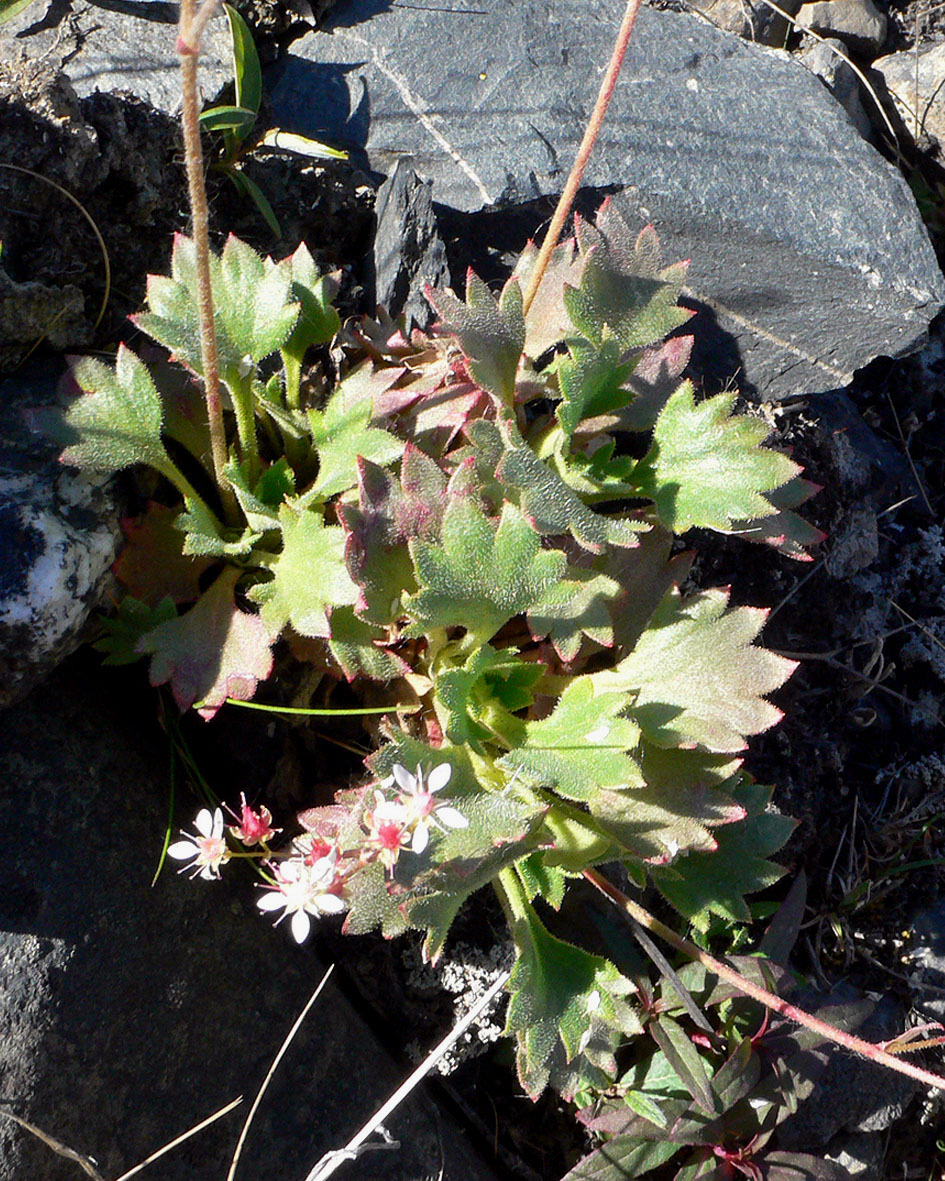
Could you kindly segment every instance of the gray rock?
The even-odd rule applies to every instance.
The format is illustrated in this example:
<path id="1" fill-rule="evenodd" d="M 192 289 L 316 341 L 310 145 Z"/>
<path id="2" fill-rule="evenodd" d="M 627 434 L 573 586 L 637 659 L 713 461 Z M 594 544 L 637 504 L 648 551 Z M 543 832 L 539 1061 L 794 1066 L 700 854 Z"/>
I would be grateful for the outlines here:
<path id="1" fill-rule="evenodd" d="M 0 1093 L 10 1109 L 75 1150 L 96 1157 L 103 1176 L 114 1177 L 237 1096 L 244 1096 L 241 1107 L 170 1153 L 150 1171 L 162 1181 L 222 1181 L 246 1113 L 284 1037 L 326 967 L 309 944 L 298 948 L 283 928 L 273 929 L 255 907 L 251 873 L 217 882 L 190 881 L 166 866 L 152 889 L 151 881 L 160 855 L 167 808 L 166 739 L 145 724 L 150 704 L 126 677 L 81 658 L 69 663 L 25 702 L 0 716 L 0 819 L 5 835 L 5 855 L 0 864 Z M 276 1072 L 245 1145 L 238 1176 L 301 1179 L 326 1151 L 342 1147 L 409 1072 L 394 1064 L 346 1000 L 346 985 L 337 973 L 325 989 Z M 493 1175 L 422 1088 L 385 1123 L 400 1149 L 368 1154 L 337 1175 L 356 1181 L 493 1181 Z M 79 1170 L 7 1120 L 0 1120 L 0 1181 L 75 1181 Z M 198 805 L 178 787 L 175 826 L 188 824 Z"/>
<path id="2" fill-rule="evenodd" d="M 905 959 L 911 968 L 910 980 L 914 993 L 916 1007 L 930 1020 L 945 1021 L 945 901 L 939 899 L 916 915 L 911 926 L 913 943 Z"/>
<path id="3" fill-rule="evenodd" d="M 870 139 L 872 132 L 872 124 L 863 104 L 860 88 L 860 81 L 849 62 L 838 54 L 847 54 L 846 46 L 834 38 L 826 38 L 819 41 L 815 41 L 798 55 L 798 59 L 823 81 L 834 97 L 846 112 L 854 126 L 865 139 Z"/>
<path id="4" fill-rule="evenodd" d="M 802 5 L 797 14 L 797 25 L 803 29 L 812 29 L 820 33 L 837 37 L 859 51 L 872 55 L 878 52 L 886 37 L 887 17 L 871 0 L 813 0 Z"/>
<path id="5" fill-rule="evenodd" d="M 836 1136 L 825 1154 L 825 1160 L 838 1165 L 847 1171 L 848 1176 L 859 1181 L 881 1181 L 884 1176 L 883 1167 L 884 1150 L 883 1137 L 877 1133 L 864 1133 Z"/>
<path id="6" fill-rule="evenodd" d="M 374 304 L 383 306 L 395 320 L 403 312 L 406 317 L 408 331 L 412 323 L 424 329 L 432 322 L 433 312 L 423 293 L 425 286 L 440 287 L 448 284 L 448 266 L 445 246 L 438 232 L 432 199 L 430 182 L 423 182 L 405 162 L 397 162 L 391 175 L 379 189 L 375 205 L 376 229 L 373 251 L 374 281 Z"/>
<path id="7" fill-rule="evenodd" d="M 177 5 L 159 0 L 107 0 L 103 3 L 84 3 L 80 0 L 68 0 L 63 4 L 53 3 L 46 6 L 31 4 L 14 19 L 0 27 L 0 56 L 9 59 L 21 55 L 35 61 L 51 56 L 56 57 L 80 98 L 101 91 L 134 94 L 158 110 L 171 114 L 179 109 L 181 87 L 176 42 Z M 203 39 L 199 85 L 206 99 L 212 100 L 233 76 L 227 22 L 221 12 L 212 18 Z"/>
<path id="8" fill-rule="evenodd" d="M 43 382 L 23 376 L 0 385 L 0 708 L 22 697 L 80 644 L 87 620 L 102 601 L 120 539 L 117 504 L 106 481 L 96 482 L 58 464 L 55 449 L 36 444 L 19 417 L 26 407 L 50 400 L 49 377 Z"/>
<path id="9" fill-rule="evenodd" d="M 652 220 L 664 239 L 666 258 L 691 257 L 690 287 L 727 338 L 739 382 L 772 397 L 842 386 L 853 371 L 878 354 L 897 355 L 918 347 L 945 296 L 945 285 L 907 184 L 861 137 L 816 78 L 785 55 L 758 49 L 688 16 L 644 8 L 640 12 L 620 84 L 584 181 L 589 188 L 622 188 L 640 225 Z M 351 0 L 334 11 L 329 32 L 307 34 L 269 74 L 275 117 L 281 127 L 340 143 L 381 175 L 390 174 L 397 159 L 407 157 L 420 175 L 433 179 L 435 200 L 466 212 L 531 200 L 560 191 L 593 102 L 623 6 L 619 0 L 482 0 L 468 9 L 402 5 L 383 8 L 373 0 Z"/>
<path id="10" fill-rule="evenodd" d="M 945 146 L 945 96 L 942 92 L 945 81 L 945 44 L 939 44 L 916 55 L 911 51 L 898 53 L 875 59 L 872 67 L 881 75 L 906 129 L 918 142 L 924 136 L 932 137 Z M 915 85 L 918 75 L 918 91 Z"/>
<path id="11" fill-rule="evenodd" d="M 817 1072 L 813 1097 L 777 1127 L 777 1148 L 814 1153 L 824 1148 L 840 1133 L 871 1133 L 887 1128 L 903 1115 L 918 1087 L 914 1080 L 858 1056 L 851 1055 L 834 1044 L 826 1042 L 810 1053 L 811 1069 Z M 873 1042 L 889 1040 L 905 1029 L 905 1015 L 893 997 L 884 996 L 877 1001 L 873 1010 L 855 1030 L 857 1036 Z M 847 1004 L 863 996 L 849 985 L 838 985 L 828 996 L 819 997 L 819 1004 Z M 811 1009 L 811 997 L 791 998 L 801 1008 Z"/>
<path id="12" fill-rule="evenodd" d="M 688 0 L 688 6 L 706 16 L 709 21 L 718 28 L 757 43 L 773 47 L 783 45 L 788 28 L 788 20 L 765 4 L 763 0 Z M 800 5 L 800 0 L 786 0 L 778 6 L 791 16 L 795 16 Z"/>

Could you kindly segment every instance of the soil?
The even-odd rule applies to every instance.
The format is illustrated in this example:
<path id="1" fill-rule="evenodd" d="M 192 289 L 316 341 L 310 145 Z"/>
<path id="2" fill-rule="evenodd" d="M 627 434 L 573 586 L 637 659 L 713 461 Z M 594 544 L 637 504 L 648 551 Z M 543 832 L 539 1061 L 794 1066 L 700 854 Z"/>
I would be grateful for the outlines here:
<path id="1" fill-rule="evenodd" d="M 693 577 L 702 587 L 731 584 L 736 601 L 774 607 L 763 637 L 767 646 L 802 660 L 797 673 L 777 697 L 785 721 L 754 744 L 746 764 L 759 781 L 777 784 L 776 804 L 799 824 L 781 859 L 791 878 L 803 867 L 809 882 L 807 915 L 794 960 L 798 972 L 826 986 L 843 977 L 865 991 L 895 994 L 917 1021 L 924 994 L 907 958 L 913 915 L 945 892 L 945 772 L 942 696 L 945 679 L 945 432 L 945 316 L 922 355 L 898 361 L 879 360 L 858 375 L 848 394 L 860 424 L 842 401 L 801 399 L 768 411 L 782 443 L 824 489 L 805 512 L 831 539 L 811 564 L 790 563 L 768 549 L 699 536 Z M 4 158 L 70 190 L 100 230 L 111 262 L 111 289 L 105 317 L 94 325 L 103 290 L 102 251 L 83 214 L 50 183 L 0 168 L 0 236 L 3 268 L 14 283 L 72 284 L 85 304 L 62 348 L 108 349 L 134 335 L 125 318 L 141 304 L 146 274 L 166 269 L 173 231 L 186 229 L 187 213 L 177 125 L 134 100 L 109 95 L 79 100 L 48 66 L 0 63 L 0 117 Z M 279 258 L 304 239 L 324 269 L 343 269 L 342 311 L 358 309 L 360 264 L 371 244 L 373 185 L 349 165 L 306 165 L 271 157 L 251 160 L 249 173 L 270 198 L 283 230 L 275 243 L 255 209 L 211 171 L 212 224 L 218 244 L 230 231 Z M 556 1181 L 589 1145 L 564 1104 L 549 1094 L 533 1106 L 516 1087 L 509 1049 L 501 1040 L 438 1083 L 442 1099 L 464 1119 L 501 1177 Z M 339 964 L 378 1032 L 405 1060 L 424 1053 L 454 1022 L 452 995 L 434 989 L 418 965 L 416 939 L 342 938 L 327 929 L 318 934 L 319 951 Z M 185 719 L 182 730 L 199 763 L 211 755 L 249 795 L 268 789 L 284 813 L 327 800 L 339 780 L 358 772 L 357 758 L 336 746 L 319 745 L 319 783 L 311 784 L 311 739 L 294 730 L 246 753 L 223 714 L 213 728 Z M 945 1117 L 924 1099 L 891 1134 L 886 1152 L 888 1178 L 945 1176 L 937 1143 L 945 1134 Z M 323 17 L 332 0 L 286 8 L 273 0 L 249 0 L 239 7 L 254 26 L 263 61 L 276 57 L 298 30 Z M 450 223 L 451 265 L 459 276 L 469 260 L 488 276 L 540 226 L 548 210 L 530 210 L 516 225 L 506 221 L 488 256 L 463 247 L 462 218 Z M 493 965 L 492 948 L 504 945 L 503 916 L 484 899 L 460 919 L 455 939 L 468 964 Z M 945 38 L 945 6 L 895 3 L 887 51 L 913 48 L 918 12 L 920 48 Z M 944 175 L 937 144 L 909 161 L 934 184 Z M 0 352 L 0 367 L 15 368 L 37 341 L 24 338 Z M 358 747 L 363 737 L 354 730 L 332 735 Z M 945 257 L 945 237 L 931 226 L 940 258 Z M 775 901 L 785 894 L 784 882 L 770 892 Z M 397 1034 L 409 1030 L 410 1048 Z"/>

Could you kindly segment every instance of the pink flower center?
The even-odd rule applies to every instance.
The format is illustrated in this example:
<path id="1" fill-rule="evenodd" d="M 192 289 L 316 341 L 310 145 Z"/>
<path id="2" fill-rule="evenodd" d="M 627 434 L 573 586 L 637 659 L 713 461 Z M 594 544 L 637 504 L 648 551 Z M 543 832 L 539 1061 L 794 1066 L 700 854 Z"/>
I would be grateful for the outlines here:
<path id="1" fill-rule="evenodd" d="M 388 850 L 396 850 L 400 848 L 402 841 L 403 826 L 390 822 L 382 822 L 377 828 L 377 840 L 381 848 Z"/>

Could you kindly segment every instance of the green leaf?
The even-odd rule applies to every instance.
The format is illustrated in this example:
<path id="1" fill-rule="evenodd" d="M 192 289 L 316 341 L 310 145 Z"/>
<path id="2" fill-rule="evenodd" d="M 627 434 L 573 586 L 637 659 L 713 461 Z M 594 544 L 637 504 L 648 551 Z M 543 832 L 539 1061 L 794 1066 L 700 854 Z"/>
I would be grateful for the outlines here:
<path id="1" fill-rule="evenodd" d="M 307 412 L 314 444 L 318 452 L 319 464 L 318 476 L 306 494 L 307 502 L 314 497 L 322 500 L 355 487 L 358 482 L 358 460 L 363 459 L 381 466 L 387 465 L 402 457 L 404 443 L 384 430 L 370 426 L 372 407 L 370 399 L 353 397 L 343 381 L 323 410 L 312 409 Z"/>
<path id="2" fill-rule="evenodd" d="M 248 197 L 256 206 L 274 237 L 278 240 L 282 235 L 281 226 L 269 201 L 262 190 L 241 167 L 235 164 L 223 167 L 224 173 L 241 195 Z"/>
<path id="3" fill-rule="evenodd" d="M 358 619 L 349 605 L 330 610 L 330 629 L 329 648 L 350 682 L 360 675 L 377 682 L 386 683 L 411 671 L 409 665 L 395 653 L 383 646 L 388 637 L 385 630 Z"/>
<path id="4" fill-rule="evenodd" d="M 229 24 L 232 48 L 236 99 L 237 105 L 247 109 L 255 115 L 259 110 L 262 98 L 262 74 L 258 55 L 249 28 L 237 10 L 232 5 L 223 4 Z"/>
<path id="5" fill-rule="evenodd" d="M 587 801 L 599 789 L 609 787 L 620 788 L 643 785 L 640 769 L 627 752 L 635 746 L 639 738 L 639 729 L 632 721 L 619 716 L 626 707 L 626 698 L 620 693 L 596 693 L 590 677 L 584 676 L 571 680 L 548 719 L 526 723 L 524 743 L 501 758 L 498 765 L 508 770 L 522 772 L 526 780 L 545 787 L 570 800 Z"/>
<path id="6" fill-rule="evenodd" d="M 608 835 L 633 858 L 657 865 L 672 861 L 677 856 L 693 850 L 711 852 L 718 847 L 713 829 L 743 819 L 746 812 L 722 789 L 733 784 L 739 761 L 694 750 L 663 750 L 643 742 L 635 753 L 642 773 L 642 782 L 625 790 L 598 790 L 589 798 L 589 808 L 600 830 Z"/>
<path id="7" fill-rule="evenodd" d="M 568 354 L 558 359 L 557 370 L 562 400 L 556 408 L 556 417 L 569 440 L 582 421 L 622 409 L 633 395 L 625 386 L 634 368 L 634 362 L 627 362 L 623 351 L 615 340 L 607 339 L 597 348 L 580 341 L 569 344 Z"/>
<path id="8" fill-rule="evenodd" d="M 586 259 L 576 251 L 574 238 L 556 244 L 525 318 L 526 330 L 525 354 L 535 362 L 551 348 L 574 333 L 565 306 L 565 286 L 579 287 Z M 533 271 L 539 252 L 533 241 L 529 241 L 518 260 L 513 273 L 524 290 Z"/>
<path id="9" fill-rule="evenodd" d="M 279 509 L 285 499 L 295 493 L 294 476 L 284 456 L 266 469 L 250 489 L 247 464 L 231 461 L 224 470 L 250 529 L 260 534 L 280 527 Z"/>
<path id="10" fill-rule="evenodd" d="M 718 1114 L 719 1107 L 710 1087 L 710 1078 L 706 1065 L 690 1039 L 681 1026 L 663 1013 L 648 1024 L 649 1033 L 660 1048 L 679 1079 L 698 1106 L 711 1115 Z"/>
<path id="11" fill-rule="evenodd" d="M 770 426 L 758 417 L 732 414 L 735 394 L 719 394 L 695 405 L 692 383 L 684 382 L 668 401 L 657 419 L 652 447 L 633 473 L 633 480 L 641 493 L 652 498 L 663 523 L 678 535 L 695 526 L 730 532 L 735 523 L 770 517 L 776 510 L 764 496 L 796 477 L 801 469 L 783 454 L 761 446 L 770 433 Z"/>
<path id="12" fill-rule="evenodd" d="M 114 369 L 91 357 L 81 357 L 72 365 L 72 376 L 84 394 L 72 402 L 65 414 L 60 440 L 67 443 L 61 457 L 62 462 L 87 470 L 112 473 L 142 462 L 166 475 L 175 468 L 162 442 L 163 408 L 147 367 L 137 356 L 122 344 L 119 348 Z"/>
<path id="13" fill-rule="evenodd" d="M 775 510 L 773 515 L 752 521 L 735 521 L 730 530 L 749 541 L 770 545 L 785 556 L 798 561 L 808 562 L 813 560 L 806 548 L 824 541 L 827 535 L 792 511 L 819 491 L 821 486 L 800 477 L 796 477 L 765 495 Z"/>
<path id="14" fill-rule="evenodd" d="M 185 555 L 207 558 L 223 558 L 234 560 L 248 557 L 254 545 L 260 540 L 261 534 L 252 530 L 224 529 L 216 518 L 202 502 L 185 497 L 185 510 L 175 519 L 175 527 L 184 534 L 183 551 Z"/>
<path id="15" fill-rule="evenodd" d="M 30 5 L 34 0 L 0 0 L 0 25 L 1 25 L 11 20 Z"/>
<path id="16" fill-rule="evenodd" d="M 299 320 L 281 351 L 286 374 L 288 405 L 298 408 L 300 397 L 299 388 L 302 362 L 309 347 L 330 342 L 340 327 L 340 318 L 331 301 L 337 293 L 338 281 L 332 276 L 319 276 L 312 257 L 303 241 L 292 255 L 283 260 L 280 266 L 288 270 L 291 276 L 291 295 L 299 302 L 301 309 Z"/>
<path id="17" fill-rule="evenodd" d="M 295 326 L 301 308 L 291 297 L 291 274 L 231 235 L 220 257 L 211 254 L 210 267 L 221 378 L 237 397 L 245 384 L 248 362 L 259 362 L 281 348 Z M 203 377 L 198 308 L 196 259 L 193 240 L 178 234 L 173 244 L 171 277 L 149 275 L 147 293 L 148 311 L 133 318 L 138 327 L 167 348 L 194 372 Z"/>
<path id="18" fill-rule="evenodd" d="M 610 606 L 622 592 L 620 584 L 607 576 L 594 571 L 572 566 L 568 568 L 566 577 L 553 584 L 527 613 L 528 624 L 534 638 L 549 636 L 558 655 L 565 661 L 573 661 L 579 655 L 583 635 L 606 648 L 613 645 L 613 622 Z"/>
<path id="19" fill-rule="evenodd" d="M 286 504 L 279 511 L 279 520 L 283 533 L 283 551 L 271 569 L 272 578 L 251 588 L 247 597 L 261 605 L 261 618 L 273 636 L 278 636 L 289 623 L 299 635 L 331 637 L 328 612 L 331 608 L 353 605 L 357 597 L 357 588 L 348 575 L 344 562 L 344 532 L 339 526 L 325 526 L 321 513 L 310 510 L 299 513 Z"/>
<path id="20" fill-rule="evenodd" d="M 235 603 L 234 590 L 241 571 L 229 568 L 224 570 L 211 587 L 186 614 L 159 624 L 144 635 L 137 645 L 138 652 L 151 654 L 150 679 L 153 686 L 170 682 L 175 700 L 182 711 L 195 704 L 202 718 L 211 719 L 229 696 L 243 701 L 251 699 L 259 681 L 268 677 L 272 669 L 271 637 L 259 617 L 242 612 Z"/>
<path id="21" fill-rule="evenodd" d="M 480 419 L 470 423 L 467 431 L 476 449 L 476 463 L 484 478 L 496 478 L 517 493 L 520 507 L 535 529 L 544 536 L 571 535 L 585 549 L 595 553 L 603 553 L 608 545 L 631 546 L 637 544 L 637 534 L 649 526 L 631 518 L 611 518 L 594 512 L 584 504 L 576 493 L 526 445 L 510 423 L 500 424 Z"/>
<path id="22" fill-rule="evenodd" d="M 540 537 L 513 505 L 505 503 L 497 529 L 469 499 L 455 499 L 447 506 L 442 525 L 442 546 L 414 540 L 409 545 L 421 590 L 407 598 L 406 609 L 413 621 L 406 634 L 423 636 L 429 628 L 460 626 L 483 643 L 493 636 L 508 620 L 532 607 L 565 571 L 567 563 L 564 554 L 556 550 L 542 550 Z"/>
<path id="23" fill-rule="evenodd" d="M 780 720 L 781 713 L 763 697 L 782 685 L 797 664 L 752 645 L 764 623 L 767 612 L 745 607 L 728 610 L 729 591 L 716 589 L 683 600 L 677 590 L 671 590 L 657 609 L 632 651 L 613 669 L 593 675 L 597 689 L 636 694 L 630 712 L 648 738 L 657 745 L 671 747 L 698 744 L 710 752 L 729 753 L 745 749 L 747 736 L 762 732 Z"/>
<path id="24" fill-rule="evenodd" d="M 680 1146 L 667 1142 L 659 1143 L 627 1138 L 622 1138 L 603 1144 L 567 1173 L 561 1181 L 627 1181 L 627 1179 L 644 1177 L 669 1160 L 680 1151 Z"/>
<path id="25" fill-rule="evenodd" d="M 522 884 L 527 902 L 532 902 L 538 895 L 555 910 L 560 909 L 567 886 L 567 876 L 561 869 L 546 865 L 543 855 L 539 850 L 515 862 L 515 870 Z"/>
<path id="26" fill-rule="evenodd" d="M 470 270 L 467 275 L 466 303 L 461 301 L 449 291 L 429 291 L 428 296 L 444 322 L 437 329 L 454 335 L 468 361 L 470 374 L 482 388 L 497 396 L 507 406 L 513 406 L 516 376 L 525 344 L 526 332 L 522 309 L 522 293 L 517 279 L 513 277 L 505 285 L 497 302 L 486 285 Z"/>
<path id="27" fill-rule="evenodd" d="M 714 853 L 693 853 L 664 869 L 653 868 L 652 875 L 657 887 L 678 911 L 700 929 L 705 929 L 713 914 L 731 921 L 748 922 L 752 916 L 743 895 L 766 888 L 783 876 L 784 870 L 766 858 L 781 848 L 795 826 L 795 821 L 767 809 L 773 789 L 745 781 L 731 791 L 732 798 L 746 810 L 745 820 L 719 828 L 715 834 L 718 847 Z"/>
<path id="28" fill-rule="evenodd" d="M 636 1014 L 626 998 L 634 989 L 612 963 L 553 937 L 544 927 L 523 894 L 520 884 L 505 874 L 503 880 L 506 891 L 513 890 L 511 927 L 518 955 L 507 987 L 510 995 L 505 1033 L 516 1037 L 519 1080 L 528 1093 L 535 1099 L 553 1079 L 566 1097 L 580 1078 L 603 1084 L 617 1072 L 614 1051 L 625 1035 L 638 1033 L 641 1028 Z"/>
<path id="29" fill-rule="evenodd" d="M 103 664 L 113 666 L 125 665 L 137 662 L 143 654 L 137 646 L 143 636 L 162 623 L 175 618 L 177 614 L 173 600 L 169 597 L 164 598 L 153 607 L 127 594 L 121 601 L 114 616 L 102 620 L 103 636 L 93 644 L 94 649 L 104 654 Z"/>
<path id="30" fill-rule="evenodd" d="M 506 746 L 521 742 L 526 726 L 512 714 L 531 706 L 533 699 L 533 687 L 544 671 L 540 664 L 520 660 L 516 649 L 498 650 L 484 643 L 470 654 L 464 664 L 451 666 L 441 661 L 434 670 L 435 692 L 434 704 L 446 736 L 454 744 L 467 744 L 481 754 L 484 744 L 497 741 Z"/>
<path id="31" fill-rule="evenodd" d="M 256 112 L 240 106 L 221 105 L 206 109 L 200 113 L 199 119 L 202 127 L 208 131 L 232 130 L 238 132 L 237 139 L 244 139 L 251 130 L 256 118 Z"/>

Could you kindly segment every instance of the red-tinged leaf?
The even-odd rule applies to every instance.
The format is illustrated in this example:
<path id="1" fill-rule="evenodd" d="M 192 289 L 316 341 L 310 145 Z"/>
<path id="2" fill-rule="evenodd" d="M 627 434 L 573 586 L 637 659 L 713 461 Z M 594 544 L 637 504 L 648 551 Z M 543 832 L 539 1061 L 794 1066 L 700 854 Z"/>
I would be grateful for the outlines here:
<path id="1" fill-rule="evenodd" d="M 150 679 L 153 686 L 170 682 L 175 701 L 182 710 L 199 702 L 198 711 L 206 720 L 212 718 L 228 696 L 244 701 L 252 699 L 259 681 L 267 678 L 272 670 L 271 638 L 260 617 L 242 612 L 234 601 L 234 589 L 241 571 L 232 568 L 224 570 L 214 583 L 185 615 L 161 624 L 141 638 L 136 650 L 151 655 Z"/>
<path id="2" fill-rule="evenodd" d="M 184 534 L 173 524 L 181 512 L 151 501 L 144 515 L 136 519 L 126 518 L 121 523 L 127 541 L 113 568 L 116 577 L 134 598 L 153 608 L 167 595 L 177 604 L 191 602 L 200 595 L 199 578 L 215 563 L 209 558 L 184 556 L 183 551 Z"/>
<path id="3" fill-rule="evenodd" d="M 690 359 L 694 338 L 689 336 L 677 336 L 643 350 L 627 384 L 634 396 L 626 407 L 613 416 L 613 426 L 617 429 L 632 431 L 652 431 L 665 403 L 680 384 L 680 379 Z"/>
<path id="4" fill-rule="evenodd" d="M 360 589 L 356 610 L 365 620 L 382 625 L 391 624 L 402 612 L 401 595 L 417 588 L 407 544 L 412 539 L 432 541 L 438 537 L 446 502 L 446 477 L 436 463 L 411 443 L 404 451 L 399 485 L 389 473 L 377 465 L 363 459 L 358 463 L 359 507 L 343 503 L 337 511 L 346 531 L 345 560 L 350 575 Z"/>
<path id="5" fill-rule="evenodd" d="M 350 606 L 331 608 L 329 615 L 331 634 L 328 642 L 332 654 L 338 662 L 349 682 L 362 675 L 372 681 L 386 683 L 411 671 L 409 665 L 395 653 L 385 647 L 386 633 L 382 628 L 373 626 L 357 618 Z"/>
<path id="6" fill-rule="evenodd" d="M 565 286 L 579 287 L 587 257 L 577 252 L 575 239 L 568 239 L 556 245 L 525 318 L 526 327 L 525 354 L 536 361 L 548 350 L 574 332 L 566 310 L 564 296 Z M 513 275 L 520 280 L 523 291 L 527 285 L 538 256 L 538 249 L 530 240 L 518 259 Z"/>
<path id="7" fill-rule="evenodd" d="M 688 576 L 694 555 L 690 550 L 671 557 L 674 536 L 657 521 L 648 532 L 640 533 L 637 547 L 611 549 L 595 561 L 594 566 L 616 581 L 622 589 L 622 594 L 611 603 L 614 642 L 618 650 L 628 650 L 635 645 L 650 618 L 671 588 L 681 586 Z"/>
<path id="8" fill-rule="evenodd" d="M 750 541 L 769 545 L 778 550 L 785 556 L 798 561 L 808 562 L 813 560 L 806 547 L 819 544 L 826 539 L 826 534 L 796 514 L 793 510 L 821 490 L 821 485 L 796 477 L 779 488 L 766 493 L 766 499 L 777 509 L 773 515 L 748 522 L 738 521 L 732 523 L 731 532 L 736 533 Z"/>

